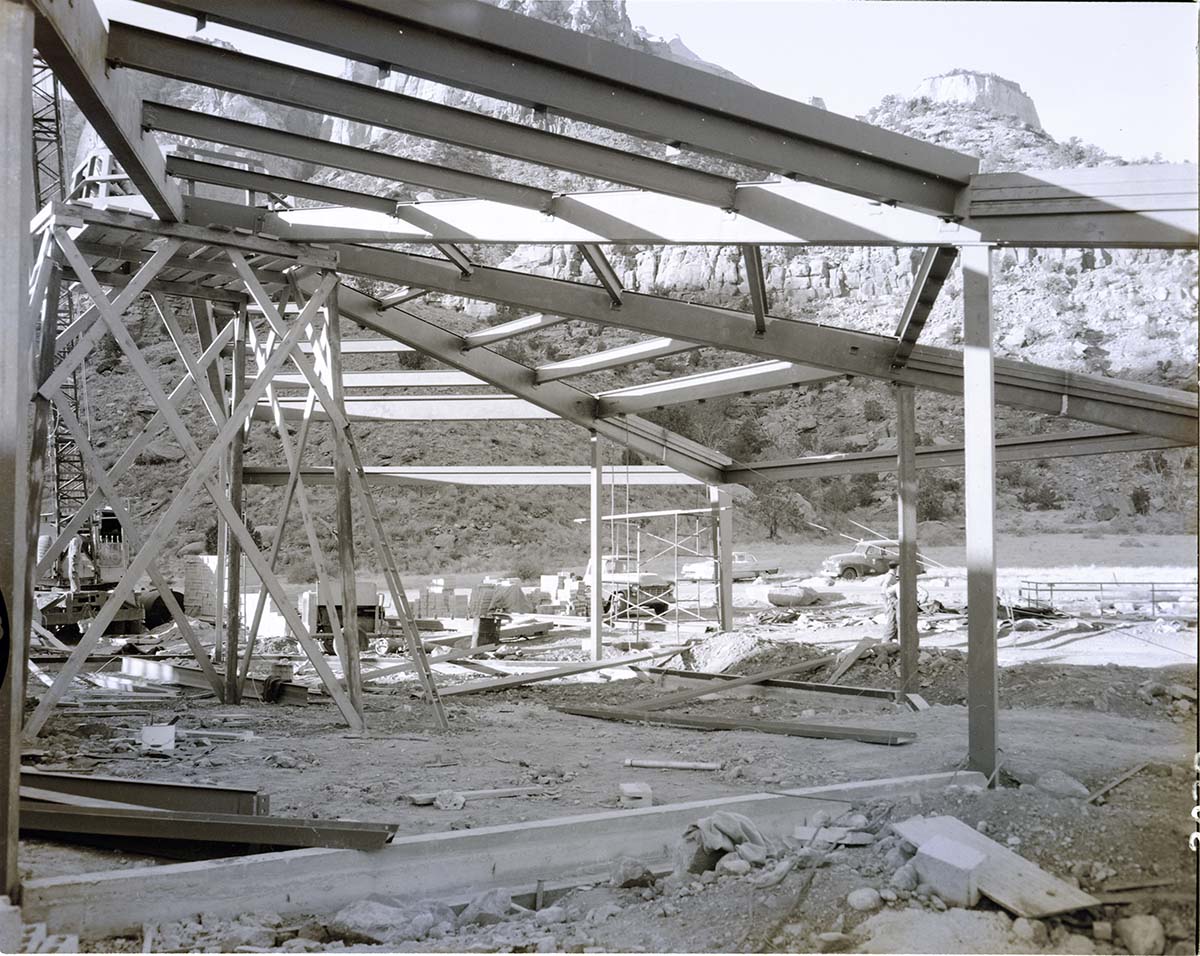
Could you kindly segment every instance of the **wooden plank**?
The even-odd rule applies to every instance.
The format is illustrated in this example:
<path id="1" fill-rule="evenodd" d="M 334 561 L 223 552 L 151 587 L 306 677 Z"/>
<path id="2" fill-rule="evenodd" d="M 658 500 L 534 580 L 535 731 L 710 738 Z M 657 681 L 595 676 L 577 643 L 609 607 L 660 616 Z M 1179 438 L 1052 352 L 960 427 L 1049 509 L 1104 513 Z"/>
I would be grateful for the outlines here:
<path id="1" fill-rule="evenodd" d="M 755 684 L 789 674 L 801 673 L 819 669 L 834 660 L 834 656 L 827 656 L 741 677 L 731 677 L 720 687 L 708 687 L 680 691 L 637 703 L 634 707 L 641 711 L 653 711 L 672 707 L 734 688 Z"/>
<path id="2" fill-rule="evenodd" d="M 138 780 L 94 774 L 58 773 L 22 767 L 20 772 L 21 788 L 32 787 L 50 793 L 65 794 L 142 807 L 219 813 L 264 814 L 269 813 L 269 796 L 252 789 L 191 783 L 181 783 L 153 780 Z"/>
<path id="3" fill-rule="evenodd" d="M 522 787 L 501 788 L 474 790 L 462 790 L 454 791 L 469 801 L 476 799 L 505 798 L 510 797 L 542 795 L 551 792 L 551 788 L 539 785 L 531 785 Z M 411 804 L 417 806 L 428 806 L 434 803 L 439 791 L 405 793 L 403 797 Z"/>
<path id="4" fill-rule="evenodd" d="M 440 691 L 442 697 L 504 689 L 517 686 L 632 664 L 642 661 L 674 656 L 680 652 L 681 648 L 672 648 L 667 650 L 646 653 L 628 657 L 582 663 L 569 664 L 532 674 L 516 675 L 495 680 L 471 682 L 445 688 Z M 436 658 L 431 663 L 438 663 Z"/>
<path id="5" fill-rule="evenodd" d="M 986 858 L 976 873 L 980 892 L 1017 916 L 1040 918 L 1098 905 L 1096 898 L 1052 875 L 954 817 L 938 816 L 927 818 L 917 817 L 892 825 L 893 830 L 917 847 L 936 835 L 942 835 L 982 853 Z"/>
<path id="6" fill-rule="evenodd" d="M 831 685 L 827 683 L 776 679 L 769 679 L 741 688 L 747 696 L 754 696 L 756 691 L 767 689 L 783 691 L 857 697 L 902 704 L 913 710 L 923 709 L 916 703 L 908 699 L 911 695 L 904 695 L 899 691 L 882 688 L 873 688 L 850 685 Z M 664 686 L 695 687 L 704 682 L 728 682 L 734 679 L 732 675 L 705 672 L 687 671 L 656 667 L 647 667 L 644 671 L 663 680 Z"/>
<path id="7" fill-rule="evenodd" d="M 837 665 L 829 677 L 827 682 L 834 685 L 864 653 L 871 647 L 880 643 L 878 639 L 867 637 L 859 641 L 853 648 L 841 655 Z"/>
<path id="8" fill-rule="evenodd" d="M 916 734 L 912 732 L 780 721 L 706 718 L 652 713 L 630 709 L 609 709 L 564 707 L 555 709 L 562 713 L 593 718 L 637 723 L 641 722 L 701 730 L 739 730 L 822 739 L 844 739 L 891 746 L 908 743 L 916 739 Z"/>
<path id="9" fill-rule="evenodd" d="M 353 851 L 310 849 L 247 856 L 236 859 L 139 867 L 29 880 L 23 886 L 22 908 L 25 920 L 47 920 L 51 930 L 66 929 L 93 937 L 140 932 L 142 923 L 186 919 L 198 912 L 223 919 L 245 913 L 248 898 L 261 910 L 281 913 L 328 912 L 374 893 L 413 899 L 443 898 L 609 869 L 612 860 L 626 854 L 653 864 L 667 861 L 681 833 L 698 818 L 723 809 L 746 814 L 770 839 L 787 836 L 804 815 L 824 809 L 837 817 L 853 802 L 939 791 L 951 783 L 980 786 L 985 780 L 978 774 L 959 772 L 873 780 L 791 790 L 776 794 L 759 793 L 634 809 L 615 810 L 498 826 L 397 837 L 388 845 L 369 854 Z"/>
<path id="10" fill-rule="evenodd" d="M 1086 803 L 1092 803 L 1121 784 L 1132 778 L 1146 768 L 1150 762 L 1141 762 L 1116 778 L 1100 787 L 1088 796 Z"/>

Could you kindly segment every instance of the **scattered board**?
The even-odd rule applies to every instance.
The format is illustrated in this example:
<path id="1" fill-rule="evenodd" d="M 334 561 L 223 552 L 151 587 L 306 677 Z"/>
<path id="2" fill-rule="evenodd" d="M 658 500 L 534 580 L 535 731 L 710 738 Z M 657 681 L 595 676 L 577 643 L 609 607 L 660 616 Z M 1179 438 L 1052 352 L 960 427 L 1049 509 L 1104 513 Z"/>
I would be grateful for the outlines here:
<path id="1" fill-rule="evenodd" d="M 1041 918 L 1099 905 L 1099 900 L 1049 873 L 954 817 L 940 816 L 927 818 L 916 817 L 891 826 L 897 833 L 916 846 L 937 835 L 941 835 L 984 853 L 985 859 L 977 873 L 977 881 L 980 892 L 1014 914 L 1028 918 Z"/>

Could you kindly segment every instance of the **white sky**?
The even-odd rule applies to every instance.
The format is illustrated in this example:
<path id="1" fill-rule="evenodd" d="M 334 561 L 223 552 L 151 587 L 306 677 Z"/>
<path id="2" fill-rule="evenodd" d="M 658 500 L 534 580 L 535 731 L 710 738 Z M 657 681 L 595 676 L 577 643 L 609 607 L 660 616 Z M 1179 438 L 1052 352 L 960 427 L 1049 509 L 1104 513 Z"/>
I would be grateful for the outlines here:
<path id="1" fill-rule="evenodd" d="M 888 93 L 910 94 L 922 78 L 958 67 L 996 73 L 1017 82 L 1034 101 L 1045 129 L 1058 140 L 1074 136 L 1131 160 L 1160 152 L 1167 161 L 1197 161 L 1197 4 L 1186 3 L 1116 2 L 1112 3 L 942 0 L 627 0 L 631 22 L 668 39 L 677 34 L 699 56 L 719 64 L 761 88 L 796 99 L 821 96 L 830 110 L 852 116 L 861 115 Z M 103 15 L 185 36 L 194 30 L 194 20 L 124 0 L 96 0 Z M 280 57 L 288 45 L 213 25 L 203 35 L 227 39 L 249 54 Z M 340 73 L 340 59 L 305 49 L 297 62 L 321 72 Z"/>

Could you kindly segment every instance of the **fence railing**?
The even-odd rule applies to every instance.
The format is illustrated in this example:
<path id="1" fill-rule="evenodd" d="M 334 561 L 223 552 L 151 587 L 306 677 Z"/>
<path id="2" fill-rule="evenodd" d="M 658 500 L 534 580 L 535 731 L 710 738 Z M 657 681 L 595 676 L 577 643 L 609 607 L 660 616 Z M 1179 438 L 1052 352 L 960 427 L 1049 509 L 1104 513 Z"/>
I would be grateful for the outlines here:
<path id="1" fill-rule="evenodd" d="M 1197 582 L 1066 582 L 1022 581 L 1019 587 L 1019 599 L 1024 605 L 1049 609 L 1080 600 L 1093 600 L 1149 605 L 1152 614 L 1157 614 L 1159 605 L 1178 602 L 1182 600 L 1196 600 Z"/>

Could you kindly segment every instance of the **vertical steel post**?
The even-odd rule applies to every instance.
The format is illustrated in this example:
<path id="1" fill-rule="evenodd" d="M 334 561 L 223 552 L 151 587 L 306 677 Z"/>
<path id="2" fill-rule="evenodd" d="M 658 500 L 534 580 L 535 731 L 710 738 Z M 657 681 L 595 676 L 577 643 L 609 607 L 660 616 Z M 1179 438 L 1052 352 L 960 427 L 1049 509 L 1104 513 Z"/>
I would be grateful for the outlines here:
<path id="1" fill-rule="evenodd" d="M 732 630 L 732 516 L 729 494 L 716 486 L 709 486 L 712 529 L 712 542 L 714 562 L 714 582 L 717 592 L 718 622 L 720 631 Z"/>
<path id="2" fill-rule="evenodd" d="M 898 449 L 897 469 L 899 552 L 899 585 L 898 626 L 900 647 L 901 691 L 911 693 L 918 691 L 918 660 L 919 652 L 917 590 L 917 512 L 918 478 L 915 461 L 915 398 L 913 386 L 899 385 L 894 390 L 897 415 Z"/>
<path id="3" fill-rule="evenodd" d="M 997 769 L 997 721 L 998 701 L 996 629 L 995 495 L 994 362 L 992 328 L 990 248 L 985 246 L 964 247 L 960 259 L 962 266 L 964 317 L 964 393 L 966 552 L 968 584 L 968 766 L 993 780 Z"/>
<path id="4" fill-rule="evenodd" d="M 587 583 L 590 590 L 590 637 L 588 649 L 592 660 L 603 659 L 603 555 L 602 532 L 602 495 L 603 479 L 600 437 L 593 431 L 590 436 L 591 481 L 590 486 L 590 534 L 591 578 Z"/>
<path id="5" fill-rule="evenodd" d="M 236 538 L 230 534 L 226 555 L 227 568 L 226 625 L 225 702 L 231 704 L 240 703 L 240 698 L 237 663 L 239 659 L 238 644 L 241 631 L 242 549 Z M 244 398 L 246 376 L 247 314 L 246 305 L 241 305 L 234 319 L 230 413 Z M 243 496 L 243 457 L 246 423 L 242 423 L 230 446 L 229 500 L 233 507 L 244 520 Z"/>
<path id="6" fill-rule="evenodd" d="M 363 696 L 361 676 L 361 651 L 357 612 L 359 601 L 356 584 L 356 561 L 354 544 L 350 449 L 348 434 L 337 434 L 335 438 L 334 471 L 338 549 L 342 588 L 341 592 L 343 651 L 342 663 L 347 693 L 357 712 L 363 714 Z M 340 315 L 337 305 L 338 286 L 334 286 L 326 301 L 327 321 L 323 338 L 326 351 L 327 388 L 344 419 L 345 411 L 342 371 Z M 384 555 L 376 555 L 380 564 L 384 564 Z M 397 614 L 404 615 L 404 608 L 396 607 Z M 338 425 L 331 423 L 331 428 L 336 429 Z"/>
<path id="7" fill-rule="evenodd" d="M 0 486 L 5 490 L 0 532 L 0 663 L 0 818 L 4 846 L 0 893 L 17 902 L 20 886 L 18 863 L 18 798 L 25 673 L 31 597 L 29 590 L 29 529 L 27 523 L 30 466 L 29 455 L 28 412 L 32 398 L 33 320 L 28 301 L 32 254 L 28 225 L 33 214 L 32 135 L 32 62 L 33 12 L 28 3 L 0 3 L 0 230 L 0 297 L 0 422 Z"/>

